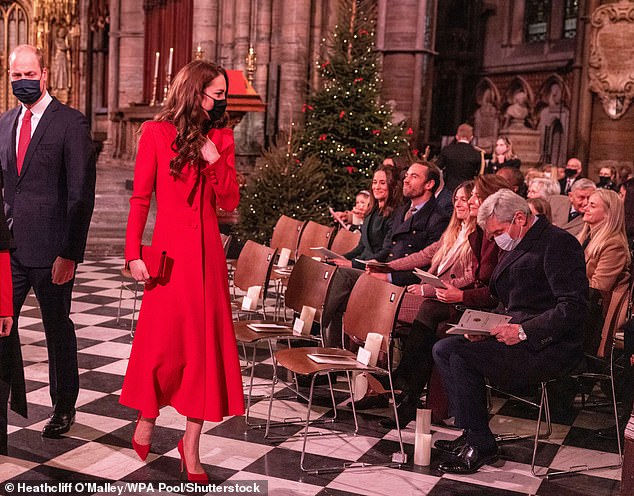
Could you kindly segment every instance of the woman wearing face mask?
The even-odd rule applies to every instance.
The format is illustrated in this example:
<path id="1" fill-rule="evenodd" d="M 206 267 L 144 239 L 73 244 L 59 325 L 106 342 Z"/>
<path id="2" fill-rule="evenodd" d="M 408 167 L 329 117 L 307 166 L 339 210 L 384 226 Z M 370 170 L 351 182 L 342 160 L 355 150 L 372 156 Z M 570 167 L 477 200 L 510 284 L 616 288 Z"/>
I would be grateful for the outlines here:
<path id="1" fill-rule="evenodd" d="M 618 192 L 619 190 L 615 181 L 616 180 L 617 172 L 616 167 L 612 166 L 607 167 L 601 167 L 599 174 L 599 180 L 597 183 L 597 188 L 604 189 L 609 189 Z"/>
<path id="2" fill-rule="evenodd" d="M 175 77 L 163 109 L 154 120 L 143 125 L 139 143 L 126 237 L 125 257 L 133 277 L 146 283 L 143 302 L 121 395 L 120 402 L 140 412 L 131 443 L 141 459 L 145 461 L 151 446 L 152 431 L 161 406 L 170 405 L 187 418 L 184 436 L 178 443 L 181 465 L 190 481 L 208 481 L 199 458 L 199 441 L 203 421 L 220 421 L 226 416 L 244 413 L 241 376 L 231 314 L 226 264 L 216 216 L 216 206 L 231 211 L 238 205 L 239 195 L 234 164 L 234 143 L 232 131 L 227 129 L 226 100 L 228 80 L 225 70 L 208 61 L 198 60 L 188 63 Z M 151 248 L 167 254 L 167 272 L 157 278 L 151 278 L 149 267 L 142 258 L 141 241 L 153 192 L 156 196 L 157 212 Z"/>

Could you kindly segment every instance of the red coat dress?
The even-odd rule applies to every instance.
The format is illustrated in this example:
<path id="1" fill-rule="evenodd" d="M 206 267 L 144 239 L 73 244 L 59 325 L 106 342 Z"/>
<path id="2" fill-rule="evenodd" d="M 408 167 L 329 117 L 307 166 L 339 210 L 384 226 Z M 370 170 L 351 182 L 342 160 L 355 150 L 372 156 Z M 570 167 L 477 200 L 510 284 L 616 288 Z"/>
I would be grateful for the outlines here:
<path id="1" fill-rule="evenodd" d="M 234 144 L 232 130 L 215 128 L 208 135 L 222 156 L 215 164 L 203 166 L 200 172 L 193 166 L 186 166 L 178 180 L 169 174 L 170 160 L 176 155 L 171 147 L 176 135 L 176 128 L 169 122 L 153 122 L 144 123 L 138 149 L 126 236 L 125 256 L 127 261 L 139 258 L 141 240 L 149 209 L 152 192 L 156 193 L 157 213 L 151 246 L 165 250 L 174 263 L 167 283 L 146 285 L 129 362 L 120 399 L 121 404 L 140 410 L 145 418 L 158 417 L 160 407 L 171 404 L 181 415 L 212 421 L 220 421 L 225 416 L 242 414 L 244 410 L 242 382 L 232 318 L 225 256 L 221 242 L 216 214 L 216 205 L 227 210 L 234 210 L 240 200 L 234 164 Z M 214 169 L 218 180 L 213 182 L 207 173 Z"/>

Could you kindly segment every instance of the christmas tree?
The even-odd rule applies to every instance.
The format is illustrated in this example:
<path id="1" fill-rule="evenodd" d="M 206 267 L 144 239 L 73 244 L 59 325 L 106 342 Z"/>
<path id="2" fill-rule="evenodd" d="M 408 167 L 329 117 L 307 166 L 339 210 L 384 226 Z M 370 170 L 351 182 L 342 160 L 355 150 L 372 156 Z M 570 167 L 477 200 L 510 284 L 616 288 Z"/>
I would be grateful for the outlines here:
<path id="1" fill-rule="evenodd" d="M 375 2 L 364 0 L 341 0 L 337 25 L 329 40 L 323 40 L 327 55 L 317 63 L 323 86 L 312 94 L 303 108 L 305 115 L 305 127 L 301 137 L 300 156 L 316 155 L 323 162 L 327 188 L 333 206 L 341 210 L 351 208 L 357 190 L 368 188 L 373 169 L 382 163 L 384 158 L 404 153 L 408 143 L 406 136 L 411 130 L 405 131 L 403 123 L 394 125 L 391 120 L 391 108 L 380 103 L 381 79 L 379 75 L 379 58 L 374 48 Z"/>
<path id="2" fill-rule="evenodd" d="M 315 156 L 307 156 L 300 160 L 297 154 L 297 140 L 280 137 L 277 144 L 265 151 L 258 161 L 255 169 L 248 179 L 246 187 L 241 193 L 241 199 L 239 207 L 240 223 L 236 226 L 239 241 L 243 242 L 250 239 L 263 244 L 269 243 L 275 223 L 282 214 L 301 220 L 314 220 L 323 224 L 333 222 L 328 217 L 326 198 L 330 195 L 325 187 L 325 176 L 321 162 Z"/>

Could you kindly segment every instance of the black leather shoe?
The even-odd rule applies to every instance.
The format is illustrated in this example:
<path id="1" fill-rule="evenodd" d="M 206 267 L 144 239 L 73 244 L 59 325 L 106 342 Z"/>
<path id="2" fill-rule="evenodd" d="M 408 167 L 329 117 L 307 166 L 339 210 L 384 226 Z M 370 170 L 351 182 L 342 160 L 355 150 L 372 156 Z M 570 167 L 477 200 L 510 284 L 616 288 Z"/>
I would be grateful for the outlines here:
<path id="1" fill-rule="evenodd" d="M 364 410 L 378 408 L 385 408 L 389 406 L 389 401 L 386 395 L 380 394 L 376 394 L 372 395 L 368 395 L 364 397 L 359 400 L 354 402 L 355 410 Z"/>
<path id="2" fill-rule="evenodd" d="M 441 472 L 456 474 L 469 474 L 477 472 L 483 465 L 494 463 L 498 458 L 498 453 L 497 446 L 492 452 L 480 452 L 477 447 L 468 444 L 463 447 L 454 460 L 448 461 L 440 464 L 438 468 Z"/>
<path id="3" fill-rule="evenodd" d="M 457 438 L 453 440 L 439 440 L 435 442 L 434 447 L 435 448 L 442 452 L 454 455 L 458 455 L 462 449 L 467 443 L 467 437 L 466 433 L 464 433 Z"/>
<path id="4" fill-rule="evenodd" d="M 416 418 L 416 405 L 412 403 L 402 403 L 398 406 L 397 411 L 400 429 L 404 429 L 410 422 Z M 379 421 L 379 423 L 382 427 L 389 429 L 396 429 L 397 425 L 395 420 L 391 418 L 385 418 Z"/>
<path id="5" fill-rule="evenodd" d="M 54 412 L 42 430 L 42 437 L 49 438 L 59 438 L 64 434 L 68 432 L 75 420 L 75 409 L 70 410 L 72 411 L 62 413 Z"/>

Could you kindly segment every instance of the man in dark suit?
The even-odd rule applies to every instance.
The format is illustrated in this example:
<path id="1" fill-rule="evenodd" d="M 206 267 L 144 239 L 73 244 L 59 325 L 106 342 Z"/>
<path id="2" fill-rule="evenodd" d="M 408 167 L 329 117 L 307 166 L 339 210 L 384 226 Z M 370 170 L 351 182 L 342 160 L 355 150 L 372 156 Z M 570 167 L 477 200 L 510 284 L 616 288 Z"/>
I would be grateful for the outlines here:
<path id="1" fill-rule="evenodd" d="M 582 178 L 582 165 L 580 160 L 574 157 L 569 159 L 564 170 L 565 177 L 559 180 L 561 190 L 561 194 L 566 195 L 571 191 L 572 186 L 578 179 Z"/>
<path id="2" fill-rule="evenodd" d="M 473 137 L 473 128 L 469 124 L 463 123 L 458 127 L 455 139 L 455 141 L 443 148 L 438 158 L 438 167 L 443 171 L 445 183 L 445 187 L 452 193 L 458 185 L 465 181 L 474 179 L 479 173 L 482 165 L 483 158 L 481 153 L 473 147 L 470 143 Z"/>
<path id="3" fill-rule="evenodd" d="M 491 293 L 500 300 L 500 311 L 512 317 L 511 323 L 493 328 L 490 337 L 476 336 L 454 337 L 438 341 L 433 347 L 433 355 L 454 412 L 457 426 L 465 430 L 455 441 L 437 441 L 436 448 L 455 455 L 455 459 L 441 464 L 438 469 L 450 473 L 470 473 L 497 459 L 497 446 L 488 424 L 485 379 L 507 390 L 565 376 L 579 364 L 583 356 L 583 325 L 587 311 L 588 283 L 582 246 L 574 237 L 549 223 L 546 219 L 533 216 L 525 200 L 508 190 L 502 190 L 485 199 L 479 210 L 478 222 L 505 252 L 493 273 L 490 284 Z"/>
<path id="4" fill-rule="evenodd" d="M 96 171 L 94 150 L 87 121 L 83 114 L 64 105 L 49 95 L 46 88 L 48 74 L 40 50 L 28 45 L 20 45 L 11 53 L 9 60 L 9 74 L 13 92 L 22 104 L 0 117 L 0 158 L 4 179 L 4 206 L 8 225 L 14 237 L 15 249 L 10 253 L 13 280 L 14 320 L 12 334 L 18 335 L 18 316 L 29 290 L 33 288 L 41 310 L 48 350 L 50 391 L 54 411 L 42 432 L 42 436 L 56 438 L 67 432 L 74 421 L 76 400 L 79 390 L 76 337 L 73 324 L 69 317 L 76 266 L 82 262 L 94 201 Z"/>
<path id="5" fill-rule="evenodd" d="M 553 225 L 559 227 L 576 237 L 581 231 L 584 225 L 583 216 L 586 210 L 590 196 L 596 191 L 596 186 L 590 179 L 582 178 L 574 182 L 567 196 L 561 195 L 553 195 L 548 198 L 551 208 Z"/>
<path id="6" fill-rule="evenodd" d="M 386 238 L 387 257 L 385 261 L 389 261 L 407 256 L 423 249 L 440 238 L 447 226 L 449 221 L 446 211 L 440 208 L 434 195 L 440 180 L 440 171 L 434 164 L 427 162 L 415 162 L 409 168 L 403 181 L 403 195 L 408 201 L 393 213 L 391 235 Z M 419 279 L 410 271 L 391 272 L 386 278 L 392 283 L 401 286 L 417 283 Z"/>

